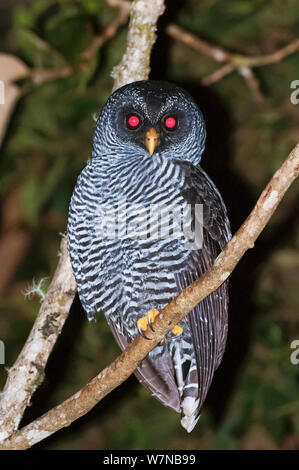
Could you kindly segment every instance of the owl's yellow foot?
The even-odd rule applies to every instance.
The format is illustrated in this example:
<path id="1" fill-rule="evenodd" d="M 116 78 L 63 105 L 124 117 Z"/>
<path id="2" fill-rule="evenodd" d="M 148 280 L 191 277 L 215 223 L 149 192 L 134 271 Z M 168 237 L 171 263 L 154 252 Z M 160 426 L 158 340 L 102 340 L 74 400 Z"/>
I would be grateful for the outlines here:
<path id="1" fill-rule="evenodd" d="M 183 332 L 183 328 L 178 325 L 177 325 L 172 329 L 172 333 L 176 336 L 178 336 L 182 334 Z"/>
<path id="2" fill-rule="evenodd" d="M 145 336 L 144 331 L 146 331 L 149 326 L 153 332 L 154 330 L 152 325 L 155 320 L 156 317 L 160 314 L 159 310 L 155 309 L 152 310 L 148 311 L 146 316 L 140 318 L 137 322 L 137 327 L 140 335 L 147 339 L 150 339 Z M 172 329 L 172 333 L 176 336 L 180 336 L 183 332 L 183 328 L 178 325 L 177 325 Z"/>
<path id="3" fill-rule="evenodd" d="M 139 332 L 144 338 L 148 339 L 150 339 L 145 336 L 144 331 L 146 331 L 149 325 L 152 331 L 154 331 L 152 325 L 155 319 L 160 313 L 157 309 L 153 309 L 153 310 L 148 311 L 146 316 L 140 318 L 137 322 L 137 327 Z"/>

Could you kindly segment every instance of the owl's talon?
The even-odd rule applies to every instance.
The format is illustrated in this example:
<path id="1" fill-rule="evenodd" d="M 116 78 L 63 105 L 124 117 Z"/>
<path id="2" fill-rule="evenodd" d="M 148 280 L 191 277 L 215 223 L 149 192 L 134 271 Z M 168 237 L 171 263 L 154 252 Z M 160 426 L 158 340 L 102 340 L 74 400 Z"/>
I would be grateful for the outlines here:
<path id="1" fill-rule="evenodd" d="M 174 325 L 176 326 L 172 329 L 172 333 L 176 336 L 178 336 L 182 334 L 183 332 L 183 328 L 178 325 Z"/>
<path id="2" fill-rule="evenodd" d="M 155 331 L 152 325 L 152 320 L 150 315 L 146 318 L 148 318 L 148 325 L 153 332 Z"/>
<path id="3" fill-rule="evenodd" d="M 141 326 L 139 325 L 138 324 L 137 328 L 140 335 L 145 339 L 150 340 L 150 338 L 149 338 L 145 335 Z"/>
<path id="4" fill-rule="evenodd" d="M 157 309 L 153 309 L 153 310 L 148 311 L 146 316 L 140 318 L 137 322 L 137 326 L 139 334 L 145 338 L 148 339 L 144 334 L 143 332 L 147 330 L 148 326 L 154 333 L 153 324 L 153 323 L 157 315 L 161 314 L 160 313 Z"/>

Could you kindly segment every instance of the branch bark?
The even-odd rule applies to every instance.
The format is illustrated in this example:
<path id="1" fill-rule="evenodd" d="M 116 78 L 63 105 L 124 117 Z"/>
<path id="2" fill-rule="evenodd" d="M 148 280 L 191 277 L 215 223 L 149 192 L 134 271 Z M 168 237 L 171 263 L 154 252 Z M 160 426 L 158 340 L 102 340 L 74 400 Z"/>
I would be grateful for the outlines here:
<path id="1" fill-rule="evenodd" d="M 106 368 L 81 390 L 68 399 L 13 435 L 2 443 L 1 449 L 26 449 L 49 436 L 58 430 L 69 425 L 75 420 L 84 415 L 104 397 L 126 379 L 135 369 L 143 358 L 164 338 L 165 334 L 169 331 L 202 300 L 221 285 L 229 276 L 243 255 L 249 248 L 253 248 L 255 241 L 273 214 L 288 188 L 299 174 L 299 142 L 280 168 L 274 175 L 262 193 L 250 215 L 217 258 L 211 268 L 198 280 L 189 286 L 175 299 L 164 308 L 155 322 L 155 330 L 154 334 L 149 328 L 145 333 L 150 341 L 138 336 L 129 346 L 111 365 Z"/>

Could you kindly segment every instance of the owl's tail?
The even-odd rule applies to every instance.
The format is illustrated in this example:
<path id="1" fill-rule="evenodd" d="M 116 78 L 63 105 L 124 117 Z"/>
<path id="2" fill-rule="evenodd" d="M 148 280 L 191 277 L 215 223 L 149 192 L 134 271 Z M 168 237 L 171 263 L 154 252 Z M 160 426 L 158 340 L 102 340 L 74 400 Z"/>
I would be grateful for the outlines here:
<path id="1" fill-rule="evenodd" d="M 187 432 L 191 432 L 195 426 L 199 418 L 200 418 L 198 406 L 199 402 L 198 398 L 197 401 L 194 397 L 188 396 L 186 397 L 185 397 L 181 405 L 182 412 L 181 425 L 185 428 Z"/>

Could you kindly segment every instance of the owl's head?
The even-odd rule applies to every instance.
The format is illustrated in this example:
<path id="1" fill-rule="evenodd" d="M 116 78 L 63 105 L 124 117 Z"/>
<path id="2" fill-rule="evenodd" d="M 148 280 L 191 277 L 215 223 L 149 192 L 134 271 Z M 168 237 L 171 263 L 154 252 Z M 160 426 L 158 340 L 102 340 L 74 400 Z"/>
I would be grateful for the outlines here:
<path id="1" fill-rule="evenodd" d="M 155 158 L 156 154 L 172 160 L 180 160 L 189 161 L 195 164 L 199 163 L 204 147 L 206 134 L 204 120 L 198 107 L 192 98 L 187 92 L 175 85 L 167 82 L 149 80 L 131 83 L 115 91 L 108 100 L 97 121 L 94 139 L 94 157 L 99 157 L 104 154 L 120 159 L 144 157 L 145 158 Z"/>

